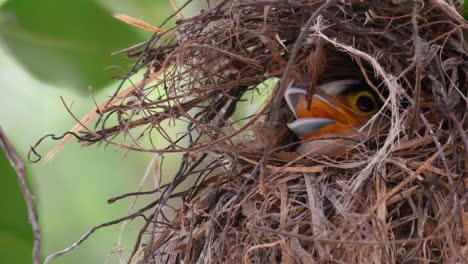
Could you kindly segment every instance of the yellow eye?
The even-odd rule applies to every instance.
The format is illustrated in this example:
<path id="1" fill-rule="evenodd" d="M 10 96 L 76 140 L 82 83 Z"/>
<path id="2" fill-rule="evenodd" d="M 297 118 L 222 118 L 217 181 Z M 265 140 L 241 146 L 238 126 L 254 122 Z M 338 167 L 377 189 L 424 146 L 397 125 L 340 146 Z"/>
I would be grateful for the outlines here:
<path id="1" fill-rule="evenodd" d="M 351 98 L 351 105 L 356 112 L 368 115 L 372 115 L 376 113 L 378 109 L 377 110 L 377 105 L 375 96 L 371 93 L 368 91 L 361 91 L 357 93 Z"/>

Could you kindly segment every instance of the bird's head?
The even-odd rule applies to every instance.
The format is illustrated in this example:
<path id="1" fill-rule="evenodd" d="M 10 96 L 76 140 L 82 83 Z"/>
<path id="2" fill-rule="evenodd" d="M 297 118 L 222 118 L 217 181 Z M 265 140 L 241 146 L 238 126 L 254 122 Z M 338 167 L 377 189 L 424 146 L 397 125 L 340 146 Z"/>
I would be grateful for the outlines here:
<path id="1" fill-rule="evenodd" d="M 297 119 L 287 125 L 302 141 L 307 141 L 327 137 L 352 137 L 379 109 L 381 104 L 378 96 L 364 81 L 348 79 L 326 83 L 319 86 L 316 93 L 312 97 L 309 105 L 306 96 L 307 92 L 304 88 L 292 87 L 288 88 L 285 94 L 285 100 Z M 308 145 L 304 152 L 323 144 L 323 142 Z M 322 154 L 330 151 L 320 151 Z M 330 149 L 329 145 L 326 149 Z"/>

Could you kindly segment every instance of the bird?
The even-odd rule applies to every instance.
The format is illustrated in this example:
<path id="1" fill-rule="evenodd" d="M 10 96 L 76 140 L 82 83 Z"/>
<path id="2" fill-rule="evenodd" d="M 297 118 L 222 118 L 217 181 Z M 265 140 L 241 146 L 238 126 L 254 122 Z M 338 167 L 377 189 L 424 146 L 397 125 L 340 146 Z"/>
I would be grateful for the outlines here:
<path id="1" fill-rule="evenodd" d="M 307 90 L 302 87 L 291 86 L 286 89 L 284 96 L 286 102 L 288 106 L 293 113 L 295 118 L 293 122 L 287 124 L 288 128 L 301 140 L 301 144 L 296 148 L 296 152 L 307 155 L 323 154 L 332 155 L 337 155 L 341 154 L 348 149 L 366 138 L 368 133 L 368 129 L 364 129 L 365 124 L 378 112 L 381 106 L 381 102 L 378 95 L 365 81 L 356 79 L 343 79 L 324 83 L 318 86 L 316 92 L 312 97 L 309 105 L 307 98 Z"/>

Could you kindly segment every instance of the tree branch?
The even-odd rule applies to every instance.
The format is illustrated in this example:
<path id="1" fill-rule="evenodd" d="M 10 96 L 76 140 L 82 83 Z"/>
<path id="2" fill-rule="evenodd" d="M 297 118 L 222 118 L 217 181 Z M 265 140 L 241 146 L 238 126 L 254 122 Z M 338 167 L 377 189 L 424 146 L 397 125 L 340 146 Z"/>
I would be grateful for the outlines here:
<path id="1" fill-rule="evenodd" d="M 0 128 L 0 148 L 3 150 L 11 165 L 14 169 L 17 175 L 20 188 L 27 206 L 28 218 L 33 230 L 34 243 L 32 255 L 34 264 L 40 264 L 40 257 L 41 239 L 40 230 L 37 218 L 36 208 L 33 199 L 33 197 L 26 183 L 24 174 L 25 168 L 23 163 L 18 155 L 14 150 L 12 146 L 9 142 L 1 127 Z"/>

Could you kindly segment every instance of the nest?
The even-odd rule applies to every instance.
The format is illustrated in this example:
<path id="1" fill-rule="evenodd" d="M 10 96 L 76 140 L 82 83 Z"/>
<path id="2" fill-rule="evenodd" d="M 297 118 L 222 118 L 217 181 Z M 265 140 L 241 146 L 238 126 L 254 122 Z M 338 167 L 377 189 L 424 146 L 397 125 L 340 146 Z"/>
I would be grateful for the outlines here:
<path id="1" fill-rule="evenodd" d="M 239 1 L 214 3 L 199 15 L 178 21 L 176 27 L 164 33 L 156 34 L 143 46 L 131 49 L 127 56 L 138 59 L 131 74 L 140 69 L 146 69 L 142 81 L 128 89 L 120 91 L 99 110 L 99 129 L 87 131 L 80 139 L 89 144 L 99 142 L 116 145 L 131 150 L 157 153 L 161 156 L 174 152 L 181 153 L 181 164 L 170 182 L 161 174 L 161 186 L 151 192 L 140 192 L 132 195 L 157 194 L 158 199 L 137 211 L 135 216 L 145 216 L 146 223 L 141 229 L 129 262 L 150 263 L 403 263 L 409 262 L 458 263 L 468 261 L 467 171 L 468 144 L 467 127 L 468 25 L 460 14 L 461 6 L 440 0 L 422 1 Z M 356 76 L 364 80 L 379 93 L 384 103 L 378 114 L 381 118 L 368 122 L 377 130 L 371 137 L 339 155 L 298 155 L 294 150 L 300 142 L 285 126 L 293 117 L 283 99 L 284 89 L 292 83 L 304 83 L 312 96 L 318 83 Z M 238 115 L 251 101 L 262 102 L 250 114 Z M 163 148 L 154 141 L 154 134 L 160 134 L 168 143 Z M 167 133 L 174 121 L 184 128 L 178 133 Z"/>

